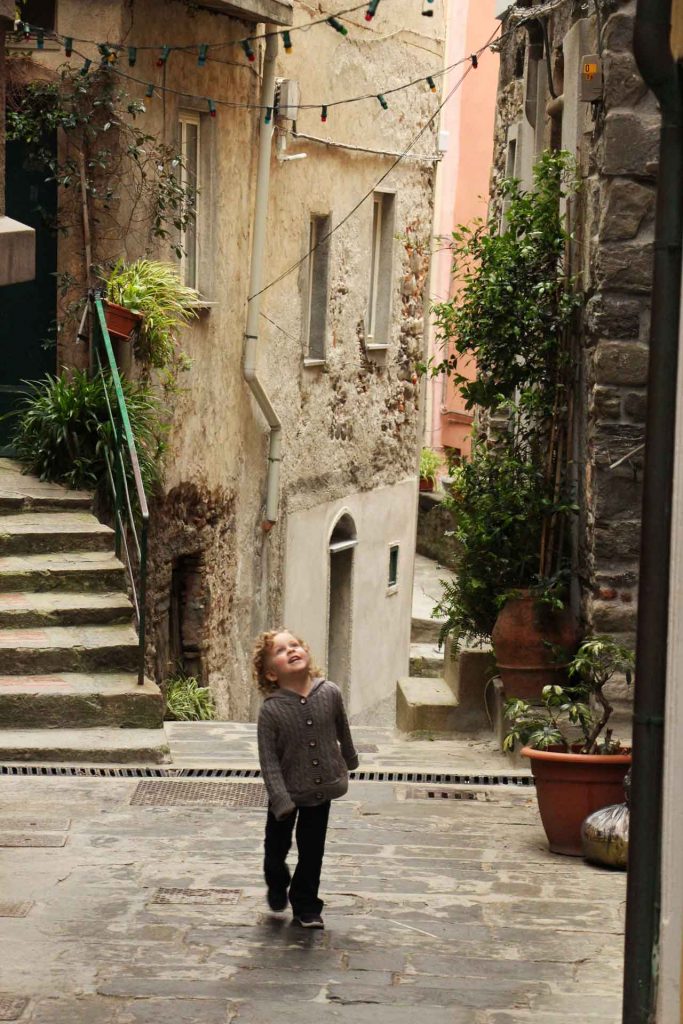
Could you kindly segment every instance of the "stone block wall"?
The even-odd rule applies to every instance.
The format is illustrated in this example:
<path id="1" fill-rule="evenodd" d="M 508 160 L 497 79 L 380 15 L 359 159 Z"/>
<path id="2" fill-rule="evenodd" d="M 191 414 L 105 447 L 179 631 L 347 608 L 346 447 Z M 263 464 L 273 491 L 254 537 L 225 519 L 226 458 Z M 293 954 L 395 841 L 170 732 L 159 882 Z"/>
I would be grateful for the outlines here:
<path id="1" fill-rule="evenodd" d="M 580 569 L 584 586 L 584 613 L 587 627 L 596 632 L 609 632 L 630 645 L 635 641 L 650 304 L 652 278 L 655 196 L 660 124 L 656 102 L 639 75 L 633 54 L 634 0 L 612 0 L 604 5 L 602 52 L 604 82 L 602 100 L 592 105 L 576 100 L 578 110 L 563 109 L 565 121 L 577 125 L 575 152 L 582 188 L 570 211 L 572 234 L 572 271 L 585 298 L 580 333 L 582 360 L 579 402 L 581 449 L 580 485 L 581 533 Z M 527 31 L 522 26 L 505 35 L 502 47 L 494 181 L 504 173 L 510 126 L 524 119 L 525 79 L 520 53 L 527 50 Z M 564 4 L 546 14 L 555 89 L 573 97 L 579 68 L 566 59 L 573 49 L 563 45 L 582 13 L 578 5 Z M 583 20 L 580 30 L 585 52 L 598 52 L 595 17 Z M 535 129 L 536 153 L 554 137 L 549 115 Z M 538 75 L 550 99 L 544 58 Z"/>

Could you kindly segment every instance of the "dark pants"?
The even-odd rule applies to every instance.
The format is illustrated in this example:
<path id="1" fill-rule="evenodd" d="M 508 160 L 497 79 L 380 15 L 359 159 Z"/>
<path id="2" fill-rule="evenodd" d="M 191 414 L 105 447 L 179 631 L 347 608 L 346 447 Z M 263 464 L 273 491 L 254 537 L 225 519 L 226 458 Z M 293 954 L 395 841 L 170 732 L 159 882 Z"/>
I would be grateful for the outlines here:
<path id="1" fill-rule="evenodd" d="M 294 915 L 320 914 L 324 905 L 318 894 L 330 807 L 330 801 L 314 807 L 299 807 L 284 820 L 278 821 L 269 807 L 266 821 L 264 872 L 268 890 L 275 895 L 284 898 L 289 887 L 289 899 Z M 290 849 L 295 822 L 298 862 L 292 878 L 285 859 Z"/>

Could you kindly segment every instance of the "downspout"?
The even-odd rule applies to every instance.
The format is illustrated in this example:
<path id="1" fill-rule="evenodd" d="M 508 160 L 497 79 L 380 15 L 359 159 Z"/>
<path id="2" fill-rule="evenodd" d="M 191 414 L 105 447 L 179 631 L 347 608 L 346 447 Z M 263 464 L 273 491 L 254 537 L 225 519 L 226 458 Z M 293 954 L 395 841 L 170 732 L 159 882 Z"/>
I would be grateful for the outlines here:
<path id="1" fill-rule="evenodd" d="M 627 898 L 623 1024 L 644 1024 L 653 1019 L 660 902 L 663 758 L 670 573 L 674 435 L 675 429 L 683 215 L 683 72 L 670 50 L 671 0 L 638 0 L 635 23 L 634 52 L 641 74 L 659 101 L 662 117 L 656 212 L 645 463 L 643 484 L 642 527 L 637 636 L 636 681 L 633 722 L 633 753 L 629 863 Z"/>
<path id="2" fill-rule="evenodd" d="M 268 206 L 273 118 L 260 117 L 259 147 L 254 211 L 253 234 L 243 364 L 243 375 L 270 428 L 265 520 L 264 528 L 269 529 L 278 517 L 280 467 L 281 463 L 282 425 L 257 375 L 257 362 L 261 300 L 260 294 L 263 284 L 263 270 Z M 273 112 L 275 100 L 275 65 L 278 48 L 278 36 L 271 25 L 266 25 L 267 31 L 260 104 L 263 112 L 267 109 Z"/>

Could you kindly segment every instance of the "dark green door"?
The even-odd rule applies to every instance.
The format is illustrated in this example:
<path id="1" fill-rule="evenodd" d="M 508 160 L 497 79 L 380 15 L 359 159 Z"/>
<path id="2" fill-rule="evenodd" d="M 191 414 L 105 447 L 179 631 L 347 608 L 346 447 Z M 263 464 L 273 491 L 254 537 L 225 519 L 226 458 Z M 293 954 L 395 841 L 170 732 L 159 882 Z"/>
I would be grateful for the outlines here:
<path id="1" fill-rule="evenodd" d="M 20 142 L 7 143 L 6 190 L 6 212 L 8 216 L 34 228 L 36 232 L 36 280 L 0 288 L 0 417 L 14 408 L 23 391 L 22 381 L 42 378 L 46 372 L 55 372 L 54 332 L 56 315 L 56 296 L 57 240 L 53 225 L 56 214 L 56 185 L 45 181 L 46 173 L 25 168 L 25 149 Z M 8 438 L 12 428 L 12 419 L 1 418 L 0 423 L 0 454 L 6 454 Z"/>

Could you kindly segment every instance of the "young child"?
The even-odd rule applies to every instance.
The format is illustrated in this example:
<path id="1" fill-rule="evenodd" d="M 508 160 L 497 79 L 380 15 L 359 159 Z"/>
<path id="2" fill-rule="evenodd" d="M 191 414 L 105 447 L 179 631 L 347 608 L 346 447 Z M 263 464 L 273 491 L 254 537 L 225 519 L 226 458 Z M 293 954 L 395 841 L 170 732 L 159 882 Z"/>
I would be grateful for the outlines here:
<path id="1" fill-rule="evenodd" d="M 345 795 L 348 788 L 348 771 L 357 768 L 358 760 L 339 688 L 324 678 L 313 663 L 308 645 L 284 628 L 261 633 L 256 642 L 253 657 L 253 674 L 264 699 L 259 715 L 257 731 L 260 767 L 269 798 L 265 837 L 264 870 L 269 908 L 278 916 L 285 911 L 289 895 L 295 922 L 306 928 L 324 928 L 321 912 L 324 905 L 318 894 L 331 799 Z M 286 863 L 295 823 L 298 861 L 293 878 Z"/>

